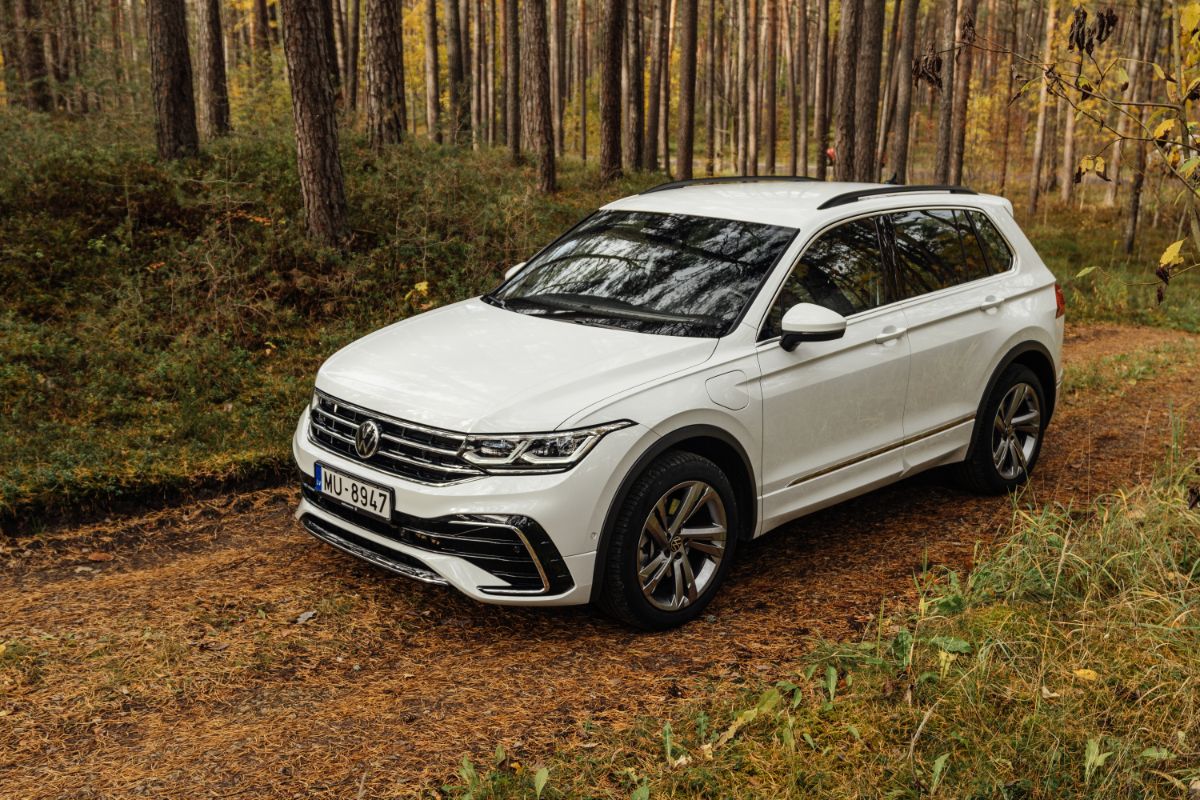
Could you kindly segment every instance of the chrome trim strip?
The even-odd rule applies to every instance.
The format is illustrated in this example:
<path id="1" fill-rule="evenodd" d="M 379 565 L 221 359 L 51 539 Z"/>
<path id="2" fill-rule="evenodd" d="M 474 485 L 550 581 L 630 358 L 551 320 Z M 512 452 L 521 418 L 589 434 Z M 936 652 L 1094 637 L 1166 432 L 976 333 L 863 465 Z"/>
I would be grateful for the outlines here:
<path id="1" fill-rule="evenodd" d="M 450 450 L 419 442 L 403 437 L 398 437 L 390 435 L 386 433 L 381 433 L 381 439 L 397 444 L 452 457 L 458 457 L 462 450 Z"/>
<path id="2" fill-rule="evenodd" d="M 550 589 L 550 583 L 543 566 L 534 549 L 522 530 L 515 526 L 502 523 L 493 523 L 482 521 L 452 520 L 451 524 L 475 527 L 486 527 L 508 529 L 516 535 L 526 549 L 537 570 L 539 577 L 543 585 L 541 590 L 534 590 L 508 589 L 504 587 L 479 587 L 480 591 L 486 591 L 490 594 L 502 594 L 523 595 L 546 594 Z"/>
<path id="3" fill-rule="evenodd" d="M 915 443 L 919 441 L 950 430 L 969 421 L 975 420 L 976 415 L 972 413 L 945 424 L 915 435 L 911 436 L 856 457 L 809 473 L 792 480 L 785 488 L 791 488 L 797 485 L 848 467 L 895 450 Z"/>
<path id="4" fill-rule="evenodd" d="M 448 581 L 431 570 L 425 571 L 397 561 L 392 561 L 383 556 L 359 546 L 341 537 L 324 527 L 317 517 L 307 513 L 300 521 L 306 531 L 319 540 L 359 559 L 394 573 L 431 585 L 449 585 Z"/>
<path id="5" fill-rule="evenodd" d="M 445 438 L 464 440 L 467 436 L 462 433 L 429 427 L 358 406 L 334 397 L 319 389 L 314 389 L 315 393 L 334 404 L 352 409 L 369 417 L 388 421 L 397 425 L 433 435 L 441 436 Z"/>
<path id="6" fill-rule="evenodd" d="M 448 474 L 475 476 L 483 475 L 482 471 L 464 467 L 457 467 L 419 460 L 388 450 L 377 450 L 378 455 L 403 463 Z"/>

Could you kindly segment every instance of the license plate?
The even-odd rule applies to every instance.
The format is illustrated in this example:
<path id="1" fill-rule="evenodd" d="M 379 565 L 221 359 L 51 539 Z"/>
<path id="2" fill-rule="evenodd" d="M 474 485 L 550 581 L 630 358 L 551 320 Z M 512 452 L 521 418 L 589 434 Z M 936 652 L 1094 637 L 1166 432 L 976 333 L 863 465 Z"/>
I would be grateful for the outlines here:
<path id="1" fill-rule="evenodd" d="M 318 492 L 382 520 L 391 522 L 392 494 L 390 490 L 329 468 L 317 462 L 315 466 L 315 487 Z"/>

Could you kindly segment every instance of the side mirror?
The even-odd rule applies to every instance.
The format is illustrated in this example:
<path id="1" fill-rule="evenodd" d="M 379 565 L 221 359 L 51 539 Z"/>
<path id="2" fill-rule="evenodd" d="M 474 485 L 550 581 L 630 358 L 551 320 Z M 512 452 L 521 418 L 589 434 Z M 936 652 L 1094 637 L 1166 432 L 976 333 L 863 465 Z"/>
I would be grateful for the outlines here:
<path id="1" fill-rule="evenodd" d="M 791 308 L 783 315 L 781 345 L 785 351 L 792 351 L 799 343 L 809 341 L 826 341 L 838 339 L 844 335 L 846 327 L 846 318 L 836 312 L 824 307 L 809 303 L 801 303 Z"/>
<path id="2" fill-rule="evenodd" d="M 510 267 L 504 274 L 504 279 L 508 280 L 520 271 L 524 267 L 527 262 L 521 262 Z"/>

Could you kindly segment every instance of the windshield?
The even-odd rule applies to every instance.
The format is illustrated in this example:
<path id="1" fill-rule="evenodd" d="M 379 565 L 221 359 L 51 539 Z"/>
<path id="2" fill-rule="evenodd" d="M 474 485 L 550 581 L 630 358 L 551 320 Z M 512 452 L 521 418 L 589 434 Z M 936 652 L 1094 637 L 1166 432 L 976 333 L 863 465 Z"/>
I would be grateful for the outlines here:
<path id="1" fill-rule="evenodd" d="M 795 229 L 762 224 L 685 215 L 645 212 L 599 211 L 536 256 L 515 278 L 484 299 L 513 311 L 586 324 L 604 325 L 667 335 L 709 337 L 725 335 L 732 328 L 796 233 Z"/>

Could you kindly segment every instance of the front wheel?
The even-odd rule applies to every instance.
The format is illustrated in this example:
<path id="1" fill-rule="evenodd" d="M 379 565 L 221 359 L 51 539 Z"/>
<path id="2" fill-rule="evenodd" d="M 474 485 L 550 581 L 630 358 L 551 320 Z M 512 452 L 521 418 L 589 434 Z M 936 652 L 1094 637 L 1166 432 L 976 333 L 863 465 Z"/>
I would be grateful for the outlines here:
<path id="1" fill-rule="evenodd" d="M 657 460 L 636 480 L 618 514 L 607 556 L 601 605 L 611 614 L 629 625 L 658 631 L 680 625 L 698 616 L 710 602 L 728 570 L 736 546 L 739 517 L 735 496 L 729 479 L 715 463 L 694 453 L 670 452 Z"/>
<path id="2" fill-rule="evenodd" d="M 1008 367 L 1001 375 L 984 405 L 973 435 L 968 457 L 960 466 L 960 475 L 968 488 L 983 494 L 999 494 L 1018 487 L 1027 481 L 1039 457 L 1045 424 L 1045 394 L 1040 381 L 1033 371 L 1019 363 Z"/>

